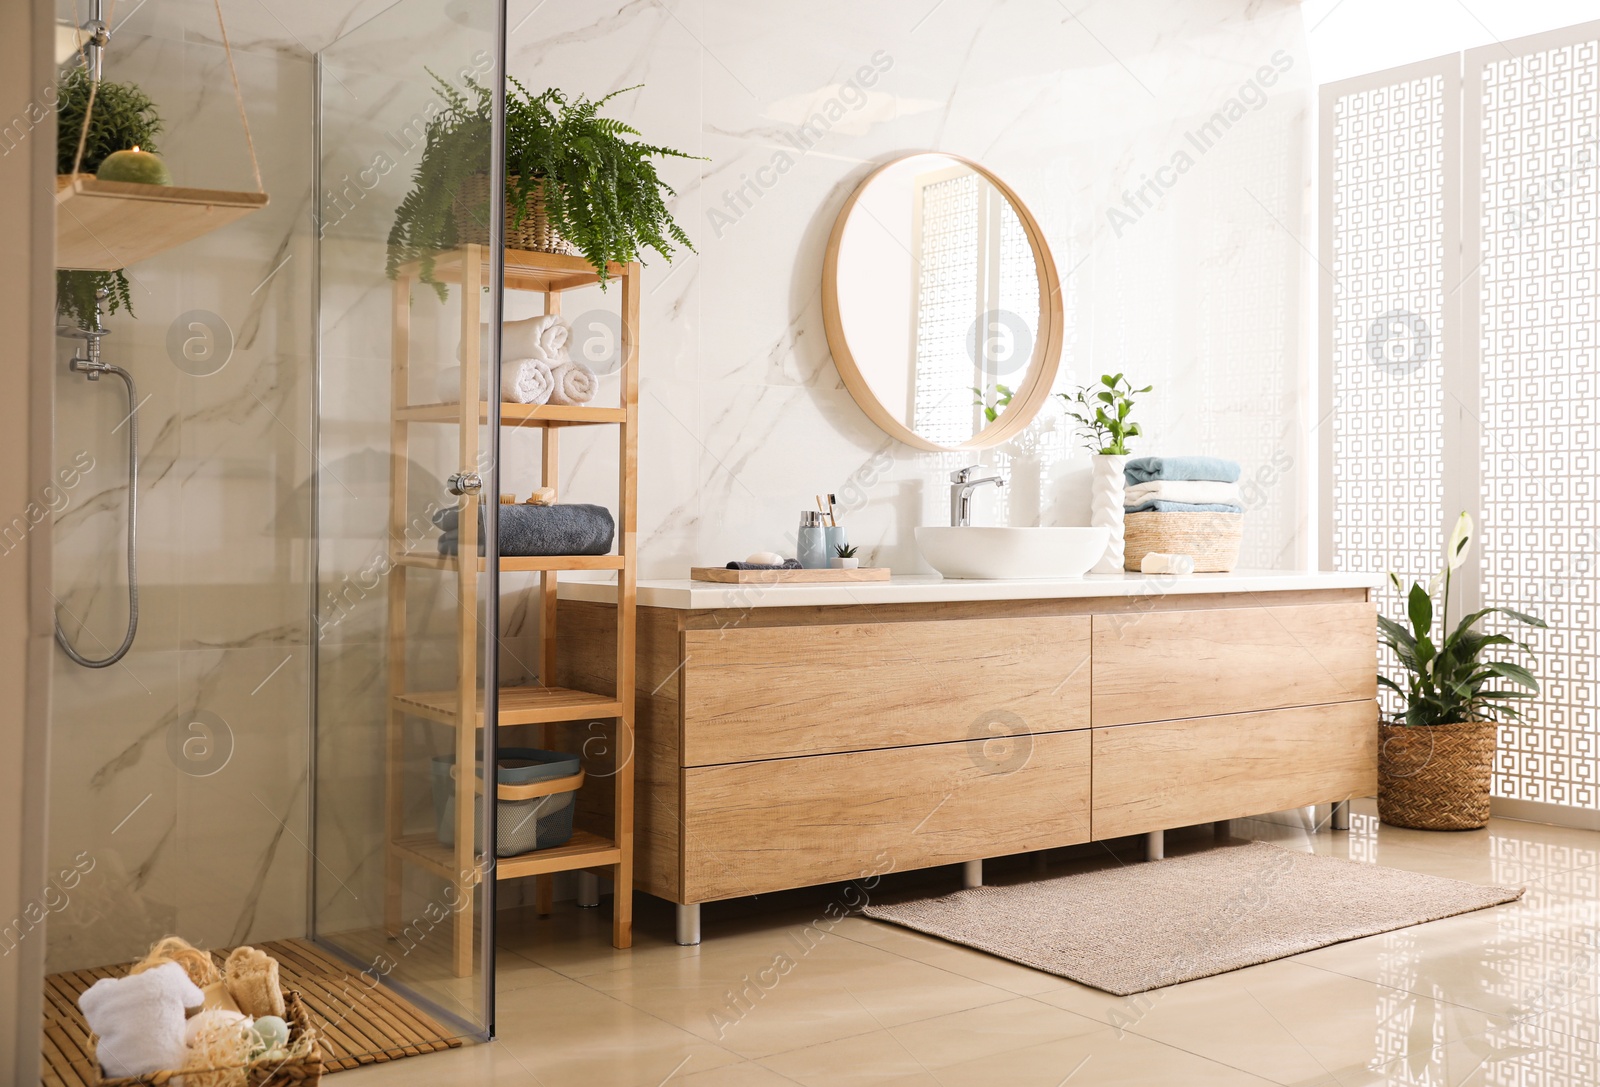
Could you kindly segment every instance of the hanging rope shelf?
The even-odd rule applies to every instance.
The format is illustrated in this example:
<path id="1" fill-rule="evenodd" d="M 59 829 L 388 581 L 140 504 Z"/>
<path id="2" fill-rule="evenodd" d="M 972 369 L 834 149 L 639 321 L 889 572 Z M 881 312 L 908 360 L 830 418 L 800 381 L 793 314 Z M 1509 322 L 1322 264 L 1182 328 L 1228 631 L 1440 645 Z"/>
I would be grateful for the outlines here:
<path id="1" fill-rule="evenodd" d="M 269 198 L 264 189 L 219 1 L 214 1 L 236 102 L 257 187 L 255 192 L 204 189 L 100 180 L 91 174 L 75 172 L 57 177 L 56 206 L 57 231 L 56 264 L 61 269 L 107 271 L 123 268 L 183 244 L 236 221 L 268 204 Z M 75 165 L 80 165 L 95 97 L 92 86 Z"/>

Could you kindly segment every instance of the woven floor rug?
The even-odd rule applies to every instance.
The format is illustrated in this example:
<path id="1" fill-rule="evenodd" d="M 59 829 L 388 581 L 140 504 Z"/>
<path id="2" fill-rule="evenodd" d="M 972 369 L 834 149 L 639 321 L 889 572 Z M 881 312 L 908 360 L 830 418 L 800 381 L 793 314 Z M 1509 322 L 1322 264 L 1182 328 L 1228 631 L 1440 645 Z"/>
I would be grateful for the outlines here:
<path id="1" fill-rule="evenodd" d="M 1116 994 L 1127 995 L 1246 967 L 1337 943 L 1506 903 L 1522 897 L 1522 888 L 1492 887 L 1252 843 L 1211 849 L 1170 859 L 1006 886 L 984 886 L 937 897 L 866 907 L 865 914 Z"/>

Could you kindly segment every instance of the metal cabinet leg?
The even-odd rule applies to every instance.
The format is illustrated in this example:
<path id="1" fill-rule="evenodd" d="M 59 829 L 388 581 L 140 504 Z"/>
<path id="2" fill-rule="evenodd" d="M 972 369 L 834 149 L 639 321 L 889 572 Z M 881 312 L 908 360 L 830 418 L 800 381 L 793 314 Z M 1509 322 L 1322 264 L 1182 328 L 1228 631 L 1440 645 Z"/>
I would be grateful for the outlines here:
<path id="1" fill-rule="evenodd" d="M 679 903 L 675 906 L 676 918 L 676 929 L 675 942 L 680 945 L 688 946 L 701 944 L 701 908 L 699 904 L 684 905 Z"/>
<path id="2" fill-rule="evenodd" d="M 1164 831 L 1157 830 L 1147 833 L 1145 837 L 1146 851 L 1146 859 L 1151 861 L 1164 859 Z"/>
<path id="3" fill-rule="evenodd" d="M 1349 800 L 1335 801 L 1332 806 L 1332 811 L 1330 817 L 1330 828 L 1337 831 L 1347 831 L 1349 827 Z"/>
<path id="4" fill-rule="evenodd" d="M 963 888 L 974 888 L 983 886 L 983 859 L 967 861 L 963 866 Z"/>
<path id="5" fill-rule="evenodd" d="M 593 908 L 599 906 L 599 879 L 596 874 L 586 871 L 580 871 L 577 875 L 577 883 L 576 904 L 581 908 Z"/>

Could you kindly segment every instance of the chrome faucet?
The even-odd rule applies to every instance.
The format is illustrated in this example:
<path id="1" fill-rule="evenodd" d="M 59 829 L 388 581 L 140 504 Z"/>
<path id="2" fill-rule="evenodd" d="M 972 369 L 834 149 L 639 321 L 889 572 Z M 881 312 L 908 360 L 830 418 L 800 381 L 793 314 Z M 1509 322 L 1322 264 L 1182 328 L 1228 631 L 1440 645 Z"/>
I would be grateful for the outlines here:
<path id="1" fill-rule="evenodd" d="M 981 468 L 981 465 L 973 465 L 953 472 L 950 476 L 951 485 L 950 502 L 952 527 L 961 527 L 970 525 L 972 493 L 978 487 L 987 484 L 993 484 L 998 488 L 1003 488 L 1006 484 L 1005 478 L 996 475 L 974 478 L 973 473 Z"/>

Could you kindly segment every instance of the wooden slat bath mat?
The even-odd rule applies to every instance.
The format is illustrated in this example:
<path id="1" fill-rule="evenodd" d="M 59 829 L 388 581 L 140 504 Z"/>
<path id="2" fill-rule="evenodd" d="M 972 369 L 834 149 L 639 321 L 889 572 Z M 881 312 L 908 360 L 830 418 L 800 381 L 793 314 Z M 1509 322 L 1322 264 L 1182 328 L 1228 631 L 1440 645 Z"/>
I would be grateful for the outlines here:
<path id="1" fill-rule="evenodd" d="M 286 940 L 256 945 L 279 961 L 281 986 L 298 991 L 317 1025 L 327 1073 L 458 1047 L 463 1042 L 437 1021 L 386 987 L 379 986 L 342 960 L 304 940 Z M 43 1037 L 44 1087 L 94 1087 L 99 1081 L 87 1028 L 76 1002 L 78 995 L 102 977 L 123 977 L 130 963 L 49 975 L 45 981 Z M 211 952 L 219 967 L 227 957 L 227 949 Z"/>

